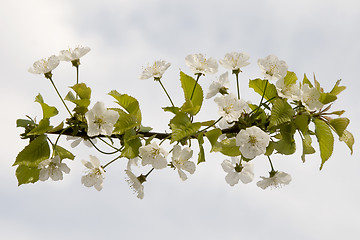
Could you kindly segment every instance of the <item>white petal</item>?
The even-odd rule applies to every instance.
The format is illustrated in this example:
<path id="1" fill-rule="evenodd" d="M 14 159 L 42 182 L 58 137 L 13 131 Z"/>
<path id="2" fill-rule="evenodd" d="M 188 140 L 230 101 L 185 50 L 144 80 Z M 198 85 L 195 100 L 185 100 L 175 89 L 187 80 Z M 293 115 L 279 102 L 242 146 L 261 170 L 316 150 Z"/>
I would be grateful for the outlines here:
<path id="1" fill-rule="evenodd" d="M 190 161 L 187 161 L 183 163 L 183 165 L 182 169 L 183 169 L 191 174 L 193 174 L 195 172 L 196 168 L 196 167 L 195 163 Z"/>
<path id="2" fill-rule="evenodd" d="M 228 160 L 224 160 L 221 164 L 222 167 L 225 172 L 229 173 L 234 171 L 234 165 Z"/>
<path id="3" fill-rule="evenodd" d="M 233 186 L 238 183 L 240 178 L 239 173 L 235 172 L 232 172 L 228 173 L 225 177 L 226 182 L 231 186 Z"/>
<path id="4" fill-rule="evenodd" d="M 187 176 L 186 175 L 182 170 L 178 168 L 178 173 L 180 177 L 183 181 L 187 180 Z"/>
<path id="5" fill-rule="evenodd" d="M 39 179 L 40 181 L 44 181 L 48 180 L 49 176 L 49 170 L 47 169 L 42 169 L 40 170 Z"/>

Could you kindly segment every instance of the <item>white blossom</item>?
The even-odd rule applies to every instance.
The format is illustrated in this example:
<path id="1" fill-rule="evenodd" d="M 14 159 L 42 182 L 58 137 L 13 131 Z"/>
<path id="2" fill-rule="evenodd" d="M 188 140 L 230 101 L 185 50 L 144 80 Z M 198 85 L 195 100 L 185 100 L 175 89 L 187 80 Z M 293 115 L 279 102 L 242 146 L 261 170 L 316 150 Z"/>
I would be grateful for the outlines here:
<path id="1" fill-rule="evenodd" d="M 160 79 L 166 70 L 170 67 L 171 63 L 169 63 L 163 60 L 159 61 L 155 61 L 153 65 L 151 66 L 147 66 L 143 71 L 139 78 L 143 80 L 144 79 L 148 79 L 152 77 L 155 79 Z"/>
<path id="2" fill-rule="evenodd" d="M 320 92 L 314 87 L 310 87 L 308 84 L 304 84 L 301 88 L 301 101 L 307 110 L 311 111 L 315 111 L 321 109 L 324 105 L 319 100 L 320 96 Z"/>
<path id="3" fill-rule="evenodd" d="M 129 185 L 134 192 L 137 193 L 137 197 L 140 199 L 143 199 L 144 195 L 144 186 L 143 186 L 141 181 L 139 180 L 145 181 L 146 177 L 142 175 L 141 174 L 138 178 L 131 170 L 131 165 L 138 165 L 137 163 L 138 159 L 136 158 L 134 159 L 130 159 L 128 163 L 127 168 L 125 171 L 125 172 L 127 176 L 126 180 Z"/>
<path id="4" fill-rule="evenodd" d="M 288 66 L 285 61 L 281 60 L 279 60 L 276 56 L 272 55 L 268 55 L 265 59 L 260 59 L 258 60 L 258 64 L 266 80 L 278 80 L 283 78 L 287 75 Z"/>
<path id="5" fill-rule="evenodd" d="M 92 187 L 94 186 L 96 190 L 100 191 L 103 187 L 103 181 L 105 172 L 103 168 L 102 168 L 100 164 L 100 160 L 97 157 L 90 155 L 90 161 L 88 161 L 82 160 L 82 162 L 87 169 L 87 174 L 83 176 L 82 175 L 81 182 L 87 187 Z"/>
<path id="6" fill-rule="evenodd" d="M 67 174 L 70 172 L 70 168 L 64 163 L 61 162 L 60 156 L 56 155 L 58 156 L 52 157 L 54 158 L 47 159 L 39 163 L 38 168 L 40 169 L 39 180 L 44 181 L 48 180 L 49 176 L 53 181 L 63 180 L 63 172 Z"/>
<path id="7" fill-rule="evenodd" d="M 97 102 L 93 107 L 92 109 L 88 111 L 85 115 L 87 121 L 88 127 L 88 131 L 87 133 L 89 137 L 96 136 L 102 134 L 107 136 L 111 136 L 114 126 L 114 125 L 117 121 L 119 117 L 119 114 L 115 111 L 111 110 L 107 110 L 103 102 Z"/>
<path id="8" fill-rule="evenodd" d="M 59 65 L 60 61 L 58 57 L 54 55 L 52 55 L 47 59 L 43 59 L 36 61 L 33 65 L 33 66 L 28 69 L 29 72 L 35 74 L 45 74 L 50 72 L 56 68 Z"/>
<path id="9" fill-rule="evenodd" d="M 60 51 L 59 55 L 59 59 L 62 61 L 67 61 L 67 62 L 71 61 L 72 62 L 78 60 L 86 54 L 91 50 L 89 47 L 82 47 L 80 46 L 73 49 L 64 50 Z"/>
<path id="10" fill-rule="evenodd" d="M 274 171 L 270 172 L 270 177 L 268 178 L 264 177 L 260 177 L 263 179 L 257 182 L 257 186 L 263 189 L 265 189 L 269 187 L 275 188 L 279 187 L 283 185 L 286 185 L 290 183 L 292 179 L 290 175 L 284 172 L 280 171 Z"/>
<path id="11" fill-rule="evenodd" d="M 240 157 L 232 157 L 231 160 L 224 160 L 221 165 L 223 169 L 227 174 L 225 178 L 226 182 L 231 186 L 233 186 L 239 182 L 239 180 L 245 184 L 246 184 L 252 181 L 254 177 L 253 167 L 253 163 L 244 162 L 240 163 Z"/>
<path id="12" fill-rule="evenodd" d="M 161 169 L 166 168 L 167 164 L 166 156 L 168 155 L 168 152 L 159 146 L 156 142 L 151 142 L 153 143 L 147 145 L 139 147 L 139 154 L 142 159 L 142 165 L 144 166 L 150 164 L 156 169 Z"/>
<path id="13" fill-rule="evenodd" d="M 225 68 L 230 69 L 234 71 L 241 71 L 241 68 L 246 66 L 250 64 L 248 61 L 250 57 L 247 53 L 244 52 L 240 53 L 236 52 L 230 52 L 232 53 L 227 53 L 224 58 L 225 59 L 219 60 L 219 63 Z"/>
<path id="14" fill-rule="evenodd" d="M 228 79 L 228 72 L 224 72 L 226 73 L 221 74 L 217 81 L 213 81 L 209 87 L 209 90 L 207 94 L 206 99 L 208 99 L 214 96 L 218 93 L 220 93 L 223 95 L 228 94 L 227 90 L 229 89 L 230 85 L 230 83 Z"/>
<path id="15" fill-rule="evenodd" d="M 213 58 L 207 58 L 202 54 L 190 54 L 185 58 L 185 62 L 186 64 L 191 70 L 195 74 L 203 74 L 201 75 L 210 74 L 215 74 L 218 70 L 218 65 L 217 61 Z"/>
<path id="16" fill-rule="evenodd" d="M 87 147 L 91 147 L 94 146 L 90 143 L 89 139 L 85 139 L 81 137 L 69 136 L 68 137 L 67 135 L 66 140 L 71 141 L 73 142 L 70 144 L 72 148 L 74 148 L 80 144 L 82 141 Z M 91 139 L 91 142 L 92 140 L 93 144 L 96 144 L 97 143 L 97 139 Z"/>
<path id="17" fill-rule="evenodd" d="M 236 145 L 239 146 L 240 151 L 242 155 L 246 158 L 251 159 L 266 152 L 266 149 L 269 144 L 270 140 L 270 136 L 258 127 L 257 126 L 253 126 L 242 130 L 237 134 L 236 139 Z"/>
<path id="18" fill-rule="evenodd" d="M 284 78 L 280 79 L 276 82 L 276 87 L 278 95 L 283 98 L 286 98 L 292 101 L 299 101 L 301 97 L 300 87 L 296 84 L 292 84 L 286 85 L 284 81 Z"/>
<path id="19" fill-rule="evenodd" d="M 178 173 L 181 179 L 184 181 L 187 179 L 187 175 L 185 174 L 183 170 L 184 170 L 192 174 L 196 171 L 196 166 L 194 162 L 188 160 L 192 157 L 193 151 L 188 147 L 186 147 L 182 149 L 179 145 L 175 145 L 173 149 L 172 156 L 172 163 L 174 167 L 178 170 Z"/>
<path id="20" fill-rule="evenodd" d="M 214 99 L 214 101 L 218 104 L 219 110 L 218 112 L 220 116 L 222 116 L 226 121 L 230 122 L 237 121 L 241 115 L 243 113 L 249 111 L 249 108 L 248 103 L 241 99 L 239 99 L 232 93 L 229 94 L 220 96 L 219 96 Z"/>

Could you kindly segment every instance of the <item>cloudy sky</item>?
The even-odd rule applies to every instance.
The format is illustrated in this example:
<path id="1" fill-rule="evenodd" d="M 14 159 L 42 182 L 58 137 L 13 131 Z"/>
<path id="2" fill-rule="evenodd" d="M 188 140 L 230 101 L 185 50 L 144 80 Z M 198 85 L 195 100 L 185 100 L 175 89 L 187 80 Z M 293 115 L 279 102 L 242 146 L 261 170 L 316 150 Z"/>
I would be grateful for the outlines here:
<path id="1" fill-rule="evenodd" d="M 220 59 L 229 51 L 246 51 L 250 56 L 251 65 L 247 66 L 241 76 L 241 94 L 247 100 L 258 102 L 259 97 L 246 87 L 248 79 L 260 77 L 257 60 L 273 53 L 288 63 L 289 69 L 301 76 L 305 73 L 310 77 L 314 72 L 325 90 L 330 90 L 336 80 L 341 79 L 347 89 L 332 108 L 347 110 L 345 116 L 351 119 L 349 129 L 358 140 L 357 120 L 360 116 L 357 96 L 359 87 L 360 19 L 360 3 L 356 0 L 256 0 L 234 1 L 177 0 L 169 1 L 114 0 L 92 1 L 0 0 L 2 6 L 0 10 L 0 63 L 1 77 L 0 100 L 3 111 L 1 122 L 3 132 L 1 140 L 0 185 L 1 194 L 0 221 L 2 239 L 26 240 L 39 239 L 114 239 L 287 239 L 357 239 L 360 234 L 359 146 L 356 142 L 353 156 L 343 143 L 335 142 L 335 153 L 320 172 L 320 158 L 318 154 L 309 156 L 304 164 L 300 160 L 301 143 L 297 153 L 291 156 L 276 156 L 273 161 L 276 168 L 291 174 L 293 179 L 291 184 L 275 190 L 262 190 L 255 185 L 260 176 L 266 176 L 269 167 L 264 157 L 258 157 L 255 162 L 256 181 L 246 185 L 241 184 L 231 187 L 224 180 L 225 174 L 220 165 L 226 157 L 213 153 L 207 155 L 207 162 L 197 166 L 196 172 L 184 183 L 171 168 L 151 174 L 145 185 L 145 199 L 138 200 L 125 181 L 126 160 L 115 162 L 107 171 L 103 190 L 99 192 L 80 183 L 84 168 L 80 161 L 90 154 L 96 155 L 105 163 L 111 160 L 84 146 L 76 147 L 76 160 L 67 164 L 72 170 L 61 182 L 41 182 L 18 187 L 13 164 L 17 154 L 28 143 L 18 137 L 22 130 L 15 127 L 15 120 L 26 115 L 41 117 L 40 106 L 32 101 L 40 92 L 48 104 L 57 106 L 61 113 L 53 119 L 54 123 L 67 116 L 49 82 L 39 75 L 32 75 L 26 71 L 34 61 L 57 53 L 61 50 L 80 45 L 91 47 L 91 52 L 82 59 L 80 79 L 92 87 L 93 102 L 100 100 L 111 106 L 114 101 L 106 94 L 113 89 L 132 95 L 139 100 L 143 115 L 143 123 L 159 131 L 165 131 L 171 114 L 164 113 L 161 108 L 169 103 L 161 88 L 152 81 L 138 81 L 141 68 L 157 59 L 163 59 L 173 63 L 162 80 L 177 104 L 183 101 L 178 79 L 179 70 L 192 74 L 183 62 L 186 55 L 192 53 L 204 53 L 208 56 Z M 54 72 L 54 80 L 63 95 L 75 81 L 75 71 L 69 64 L 63 63 Z M 217 112 L 215 104 L 209 100 L 198 120 L 217 119 Z M 205 90 L 216 76 L 206 76 L 201 83 Z M 69 147 L 68 143 L 61 141 L 64 147 Z"/>

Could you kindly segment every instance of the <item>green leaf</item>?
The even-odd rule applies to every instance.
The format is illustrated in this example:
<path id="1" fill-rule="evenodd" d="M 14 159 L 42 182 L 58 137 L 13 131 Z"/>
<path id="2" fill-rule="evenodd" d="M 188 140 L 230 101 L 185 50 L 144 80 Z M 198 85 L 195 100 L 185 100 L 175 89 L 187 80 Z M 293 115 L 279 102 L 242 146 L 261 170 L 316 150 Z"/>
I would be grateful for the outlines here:
<path id="1" fill-rule="evenodd" d="M 342 80 L 338 80 L 333 88 L 330 93 L 334 95 L 337 95 L 346 89 L 346 87 L 344 86 L 339 86 L 339 85 L 341 81 Z"/>
<path id="2" fill-rule="evenodd" d="M 139 129 L 139 132 L 146 133 L 144 132 L 149 132 L 154 129 L 152 127 L 148 127 L 144 126 L 141 125 Z"/>
<path id="3" fill-rule="evenodd" d="M 113 90 L 108 94 L 113 97 L 117 100 L 116 104 L 117 103 L 122 107 L 129 113 L 135 116 L 139 125 L 141 124 L 142 118 L 142 117 L 138 101 L 133 97 L 126 94 L 121 94 L 116 91 L 117 90 Z"/>
<path id="4" fill-rule="evenodd" d="M 218 142 L 217 141 L 219 137 L 222 133 L 223 132 L 219 129 L 217 128 L 212 130 L 211 130 L 205 133 L 205 135 L 208 139 L 213 148 L 215 147 Z M 213 151 L 213 150 L 214 149 L 210 150 Z"/>
<path id="5" fill-rule="evenodd" d="M 249 87 L 253 89 L 254 89 L 254 91 L 262 96 L 264 94 L 264 97 L 267 100 L 277 97 L 277 91 L 275 85 L 274 85 L 267 81 L 269 80 L 255 79 L 249 81 Z M 266 82 L 268 82 L 267 85 L 267 87 L 266 84 Z M 266 91 L 265 89 L 265 85 L 266 87 Z M 264 89 L 265 91 L 265 95 L 264 93 Z"/>
<path id="6" fill-rule="evenodd" d="M 338 118 L 334 119 L 331 119 L 329 122 L 329 123 L 334 129 L 338 136 L 340 137 L 342 136 L 344 131 L 345 131 L 347 127 L 350 122 L 351 121 L 347 118 Z"/>
<path id="7" fill-rule="evenodd" d="M 205 162 L 205 154 L 203 145 L 204 141 L 203 137 L 203 133 L 200 133 L 198 136 L 199 149 L 198 158 L 198 163 L 196 164 L 200 164 L 201 162 Z"/>
<path id="8" fill-rule="evenodd" d="M 332 134 L 331 130 L 327 123 L 320 119 L 314 119 L 315 128 L 315 132 L 319 146 L 320 150 L 320 154 L 322 161 L 320 168 L 320 170 L 321 170 L 324 164 L 330 157 L 332 155 L 334 142 L 334 138 Z"/>
<path id="9" fill-rule="evenodd" d="M 192 105 L 191 109 L 192 115 L 196 115 L 200 110 L 202 105 L 203 99 L 203 91 L 201 86 L 197 83 L 195 79 L 190 76 L 187 75 L 181 71 L 180 74 L 181 87 L 182 87 L 184 94 L 186 106 L 185 109 L 189 109 L 188 104 Z M 190 100 L 194 88 L 195 86 L 195 90 L 192 99 Z"/>
<path id="10" fill-rule="evenodd" d="M 297 79 L 298 79 L 295 73 L 293 72 L 288 71 L 286 76 L 284 78 L 284 82 L 285 86 L 292 85 L 292 84 L 296 84 Z"/>
<path id="11" fill-rule="evenodd" d="M 120 114 L 120 116 L 118 120 L 114 125 L 114 128 L 113 133 L 116 134 L 124 134 L 126 130 L 132 129 L 139 126 L 139 124 L 136 117 L 132 114 L 128 114 L 124 112 L 123 114 Z"/>
<path id="12" fill-rule="evenodd" d="M 125 157 L 129 159 L 131 159 L 137 157 L 139 153 L 139 149 L 142 145 L 139 137 L 141 136 L 137 135 L 134 129 L 129 129 L 131 130 L 127 130 L 124 135 L 124 148 L 122 152 L 121 153 L 121 157 Z"/>
<path id="13" fill-rule="evenodd" d="M 62 121 L 58 126 L 54 127 L 50 130 L 49 129 L 48 133 L 51 133 L 63 130 L 64 124 Z"/>
<path id="14" fill-rule="evenodd" d="M 306 134 L 308 132 L 309 128 L 308 128 L 310 121 L 310 116 L 307 114 L 298 114 L 300 115 L 296 115 L 294 122 L 296 127 L 304 134 Z"/>
<path id="15" fill-rule="evenodd" d="M 31 120 L 25 119 L 17 119 L 16 123 L 16 127 L 21 127 L 25 128 L 29 125 L 33 124 L 35 123 Z"/>
<path id="16" fill-rule="evenodd" d="M 71 101 L 72 103 L 75 99 L 76 101 L 76 98 L 74 94 L 73 94 L 70 90 L 66 96 L 65 96 L 64 100 Z"/>
<path id="17" fill-rule="evenodd" d="M 185 103 L 184 103 L 180 109 L 183 112 L 188 113 L 192 115 L 196 115 L 199 111 L 201 107 L 202 106 L 194 106 L 191 100 L 190 99 L 186 99 Z"/>
<path id="18" fill-rule="evenodd" d="M 313 86 L 312 84 L 307 77 L 305 73 L 304 75 L 303 81 L 303 85 L 308 84 L 311 89 Z"/>
<path id="19" fill-rule="evenodd" d="M 170 112 L 174 114 L 177 114 L 180 110 L 180 108 L 176 107 L 165 107 L 162 109 L 166 112 Z"/>
<path id="20" fill-rule="evenodd" d="M 40 121 L 37 127 L 33 128 L 27 135 L 41 135 L 48 132 L 49 131 L 54 127 L 50 126 L 50 122 L 48 118 L 45 118 L 41 120 Z"/>
<path id="21" fill-rule="evenodd" d="M 179 112 L 181 113 L 176 114 L 174 118 L 170 120 L 170 124 L 169 124 L 172 131 L 171 138 L 171 143 L 175 141 L 179 141 L 194 134 L 198 131 L 202 124 L 198 122 L 194 123 L 191 122 L 189 117 L 185 113 Z"/>
<path id="22" fill-rule="evenodd" d="M 43 118 L 50 118 L 58 114 L 58 110 L 55 107 L 47 105 L 48 104 L 44 103 L 43 99 L 41 95 L 42 94 L 38 94 L 35 99 L 35 102 L 37 102 L 41 105 L 43 113 Z"/>
<path id="23" fill-rule="evenodd" d="M 18 186 L 23 185 L 21 184 L 33 183 L 37 182 L 39 179 L 39 175 L 40 171 L 41 170 L 36 167 L 30 167 L 23 165 L 21 165 L 17 167 L 16 171 L 16 175 L 18 182 Z"/>
<path id="24" fill-rule="evenodd" d="M 241 153 L 239 149 L 239 146 L 236 145 L 236 139 L 234 138 L 226 138 L 220 142 L 220 152 L 225 155 L 228 156 L 237 156 L 241 155 Z"/>
<path id="25" fill-rule="evenodd" d="M 272 141 L 270 141 L 268 147 L 267 146 L 266 151 L 264 155 L 269 156 L 272 154 L 275 149 L 275 143 Z"/>
<path id="26" fill-rule="evenodd" d="M 86 86 L 86 84 L 84 83 L 78 83 L 80 84 L 75 84 L 75 85 L 71 87 L 76 93 L 79 97 L 81 99 L 90 99 L 91 97 L 91 88 Z"/>
<path id="27" fill-rule="evenodd" d="M 305 134 L 303 139 L 302 140 L 303 148 L 303 152 L 301 158 L 304 163 L 305 161 L 305 155 L 308 154 L 312 154 L 316 152 L 314 148 L 311 146 L 312 140 L 310 135 L 309 134 Z"/>
<path id="28" fill-rule="evenodd" d="M 320 94 L 319 101 L 324 104 L 327 104 L 333 102 L 337 99 L 337 96 L 335 95 L 334 94 L 321 92 Z"/>
<path id="29" fill-rule="evenodd" d="M 279 125 L 290 122 L 292 119 L 294 114 L 294 110 L 292 108 L 287 102 L 285 99 L 281 99 L 279 98 L 274 100 L 273 105 L 271 112 L 270 121 L 269 127 L 279 126 Z"/>
<path id="30" fill-rule="evenodd" d="M 30 167 L 37 167 L 40 162 L 49 158 L 50 156 L 50 148 L 45 135 L 41 135 L 36 138 L 32 141 L 17 155 L 16 160 L 13 166 L 18 165 L 24 165 Z"/>
<path id="31" fill-rule="evenodd" d="M 55 155 L 58 155 L 62 161 L 62 159 L 69 159 L 74 160 L 75 156 L 69 151 L 60 146 L 56 145 L 55 148 Z"/>
<path id="32" fill-rule="evenodd" d="M 294 139 L 294 135 L 296 131 L 296 128 L 294 123 L 292 123 L 281 127 L 280 130 L 280 134 L 278 135 L 279 141 L 274 143 L 274 146 L 278 153 L 284 154 L 285 155 L 289 155 L 293 154 L 296 150 L 296 144 Z"/>
<path id="33" fill-rule="evenodd" d="M 353 154 L 353 149 L 354 139 L 353 135 L 349 132 L 350 131 L 344 130 L 342 136 L 338 139 L 341 141 L 345 142 L 347 146 L 348 146 L 351 151 L 351 154 Z"/>

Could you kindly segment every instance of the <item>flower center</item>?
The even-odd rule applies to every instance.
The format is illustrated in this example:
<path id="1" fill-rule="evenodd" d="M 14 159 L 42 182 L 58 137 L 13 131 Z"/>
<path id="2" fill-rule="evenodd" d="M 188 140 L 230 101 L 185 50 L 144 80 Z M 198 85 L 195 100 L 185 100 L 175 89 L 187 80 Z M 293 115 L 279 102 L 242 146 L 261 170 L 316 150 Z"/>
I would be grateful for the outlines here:
<path id="1" fill-rule="evenodd" d="M 160 149 L 156 148 L 152 148 L 150 151 L 150 153 L 152 156 L 154 158 L 160 154 Z"/>
<path id="2" fill-rule="evenodd" d="M 256 146 L 255 145 L 257 142 L 256 136 L 252 135 L 250 135 L 249 138 L 248 144 L 249 142 L 252 146 Z"/>
<path id="3" fill-rule="evenodd" d="M 241 172 L 243 168 L 244 167 L 240 164 L 236 164 L 235 168 L 234 168 L 236 172 Z"/>
<path id="4" fill-rule="evenodd" d="M 98 125 L 99 129 L 101 126 L 101 125 L 105 123 L 103 119 L 99 117 L 97 117 L 93 122 L 93 123 Z"/>
<path id="5" fill-rule="evenodd" d="M 231 104 L 227 106 L 223 108 L 223 109 L 226 114 L 230 114 L 233 108 L 233 104 Z"/>

